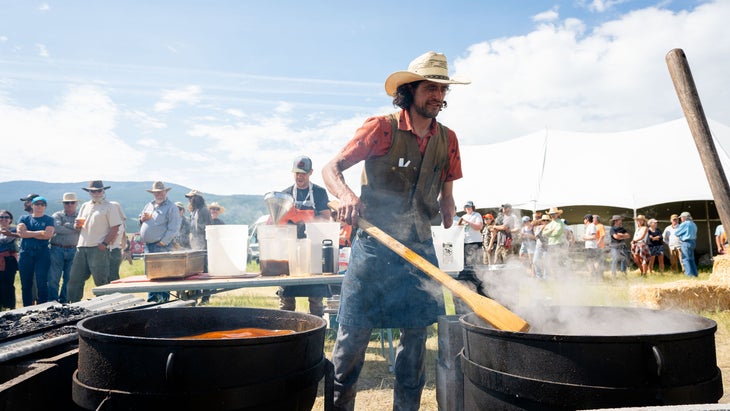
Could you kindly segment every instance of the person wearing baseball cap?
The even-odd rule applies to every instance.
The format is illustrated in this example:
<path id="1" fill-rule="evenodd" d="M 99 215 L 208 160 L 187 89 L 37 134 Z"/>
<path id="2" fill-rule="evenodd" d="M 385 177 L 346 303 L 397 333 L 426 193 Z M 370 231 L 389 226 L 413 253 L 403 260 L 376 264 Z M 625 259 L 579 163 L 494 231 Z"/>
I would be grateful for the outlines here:
<path id="1" fill-rule="evenodd" d="M 23 307 L 37 304 L 48 302 L 48 271 L 50 264 L 49 240 L 53 237 L 55 229 L 55 223 L 53 218 L 45 214 L 48 202 L 45 197 L 37 196 L 31 199 L 32 213 L 24 215 L 19 218 L 17 226 L 17 233 L 21 239 L 18 257 L 18 267 L 20 275 Z M 34 281 L 37 288 L 37 300 L 34 299 Z"/>
<path id="2" fill-rule="evenodd" d="M 298 210 L 310 210 L 309 219 L 322 221 L 331 221 L 331 212 L 328 205 L 329 199 L 327 192 L 323 187 L 310 182 L 310 178 L 313 173 L 312 160 L 306 156 L 299 156 L 293 160 L 292 171 L 295 183 L 282 191 L 294 197 L 294 207 Z M 279 297 L 279 308 L 283 310 L 292 311 L 296 310 L 296 296 L 308 297 L 310 313 L 320 317 L 324 316 L 324 309 L 323 298 L 333 295 L 327 285 L 303 285 L 301 286 L 292 286 L 280 287 L 277 293 Z M 298 228 L 298 238 L 307 238 L 304 229 L 306 221 L 296 221 Z"/>
<path id="3" fill-rule="evenodd" d="M 675 234 L 679 224 L 679 214 L 672 214 L 670 217 L 670 225 L 666 227 L 662 234 L 664 242 L 668 245 L 669 249 L 670 265 L 671 272 L 677 273 L 684 270 L 683 266 L 681 250 L 681 240 Z"/>
<path id="4" fill-rule="evenodd" d="M 453 195 L 453 181 L 462 177 L 460 154 L 456 134 L 435 119 L 447 106 L 446 97 L 452 85 L 469 83 L 450 76 L 446 55 L 430 51 L 415 58 L 405 70 L 393 72 L 385 81 L 385 90 L 400 111 L 367 119 L 347 145 L 323 168 L 323 175 L 328 191 L 340 200 L 336 215 L 341 221 L 356 226 L 360 215 L 432 263 L 437 263 L 431 232 L 431 221 L 440 217 L 445 228 L 452 227 L 456 210 Z M 395 366 L 394 409 L 415 409 L 419 407 L 423 385 L 416 382 L 425 380 L 425 338 L 428 327 L 444 314 L 442 294 L 429 292 L 430 288 L 440 286 L 373 238 L 359 234 L 352 248 L 349 269 L 342 289 L 338 319 L 340 327 L 333 354 L 335 373 L 335 408 L 354 409 L 359 366 L 372 328 L 399 328 L 403 330 Z M 364 162 L 359 197 L 347 184 L 342 173 L 359 162 Z"/>
<path id="5" fill-rule="evenodd" d="M 31 202 L 34 198 L 39 196 L 39 194 L 37 194 L 31 193 L 22 198 L 19 200 L 24 202 L 23 208 L 24 206 L 24 211 L 25 211 L 31 214 L 32 210 Z"/>

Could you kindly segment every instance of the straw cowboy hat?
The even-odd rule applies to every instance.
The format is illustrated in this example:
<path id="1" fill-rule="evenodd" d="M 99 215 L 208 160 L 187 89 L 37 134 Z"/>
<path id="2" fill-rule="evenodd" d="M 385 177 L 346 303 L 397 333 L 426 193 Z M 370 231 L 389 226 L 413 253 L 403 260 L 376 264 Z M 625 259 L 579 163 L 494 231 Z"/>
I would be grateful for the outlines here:
<path id="1" fill-rule="evenodd" d="M 89 186 L 87 187 L 81 188 L 84 190 L 88 192 L 88 191 L 93 190 L 106 190 L 110 188 L 110 186 L 104 186 L 103 182 L 100 180 L 95 180 L 93 181 L 89 181 Z"/>
<path id="2" fill-rule="evenodd" d="M 169 192 L 172 188 L 166 188 L 163 182 L 159 181 L 155 181 L 152 185 L 152 189 L 145 190 L 150 193 L 160 192 L 165 191 L 165 192 Z"/>
<path id="3" fill-rule="evenodd" d="M 552 214 L 556 214 L 561 215 L 563 212 L 563 210 L 561 210 L 555 207 L 551 207 L 547 212 L 548 215 Z"/>
<path id="4" fill-rule="evenodd" d="M 68 192 L 63 194 L 62 201 L 60 202 L 78 202 L 78 200 L 75 193 L 71 192 Z"/>
<path id="5" fill-rule="evenodd" d="M 222 214 L 225 212 L 225 208 L 219 204 L 220 203 L 214 201 L 208 205 L 208 209 L 214 208 L 218 208 L 219 209 L 219 213 Z"/>
<path id="6" fill-rule="evenodd" d="M 448 67 L 447 60 L 444 54 L 430 51 L 413 60 L 409 65 L 407 71 L 398 71 L 393 73 L 386 79 L 385 86 L 385 91 L 389 96 L 393 96 L 400 85 L 422 80 L 426 80 L 443 84 L 470 84 L 471 81 L 451 79 L 448 75 Z"/>

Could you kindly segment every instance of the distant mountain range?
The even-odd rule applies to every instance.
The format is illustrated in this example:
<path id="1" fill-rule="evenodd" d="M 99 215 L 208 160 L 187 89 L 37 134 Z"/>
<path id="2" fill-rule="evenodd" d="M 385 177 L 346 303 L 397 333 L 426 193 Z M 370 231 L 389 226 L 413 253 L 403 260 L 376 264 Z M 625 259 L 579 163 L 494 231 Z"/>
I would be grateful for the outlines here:
<path id="1" fill-rule="evenodd" d="M 23 203 L 19 199 L 31 193 L 42 195 L 48 199 L 47 215 L 62 209 L 61 200 L 64 192 L 74 192 L 82 203 L 89 199 L 88 193 L 81 188 L 90 186 L 88 181 L 67 183 L 51 183 L 36 181 L 10 181 L 0 183 L 0 209 L 8 209 L 13 215 L 16 224 L 18 218 L 24 214 Z M 119 202 L 122 206 L 127 217 L 127 232 L 132 233 L 139 231 L 139 224 L 135 221 L 144 205 L 153 199 L 152 195 L 145 190 L 152 188 L 152 181 L 130 182 L 104 181 L 105 186 L 110 186 L 106 193 L 106 199 Z M 227 224 L 251 224 L 262 215 L 268 214 L 263 199 L 263 195 L 217 195 L 202 193 L 207 205 L 216 200 L 225 208 L 225 212 L 219 217 Z M 172 188 L 167 197 L 174 202 L 181 201 L 187 208 L 188 200 L 184 196 L 191 188 L 165 182 L 166 186 Z"/>

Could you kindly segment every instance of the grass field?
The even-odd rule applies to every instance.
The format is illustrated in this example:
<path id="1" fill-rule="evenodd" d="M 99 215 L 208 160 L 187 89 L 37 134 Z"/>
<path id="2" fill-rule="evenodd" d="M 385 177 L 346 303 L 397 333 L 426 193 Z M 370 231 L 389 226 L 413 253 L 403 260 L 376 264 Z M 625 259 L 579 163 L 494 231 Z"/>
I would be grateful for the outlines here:
<path id="1" fill-rule="evenodd" d="M 633 272 L 626 277 L 612 279 L 606 278 L 602 281 L 587 281 L 582 276 L 558 281 L 538 281 L 528 278 L 520 279 L 520 303 L 537 299 L 559 305 L 599 305 L 630 306 L 629 289 L 634 284 L 662 283 L 686 279 L 682 274 L 667 274 L 642 277 Z M 393 374 L 389 373 L 387 356 L 382 356 L 379 336 L 375 333 L 367 352 L 365 365 L 360 379 L 356 410 L 392 410 Z M 237 306 L 278 308 L 278 299 L 275 294 L 276 288 L 251 288 L 231 291 L 212 296 L 209 304 L 217 306 Z M 718 365 L 722 370 L 724 386 L 730 387 L 730 323 L 730 311 L 721 312 L 704 312 L 699 314 L 717 321 L 718 329 L 715 336 Z M 430 330 L 430 336 L 427 342 L 427 381 L 422 400 L 421 410 L 437 410 L 435 374 L 438 349 L 437 342 L 437 332 L 435 324 Z M 142 261 L 136 260 L 133 265 L 122 264 L 121 277 L 143 274 Z M 325 344 L 325 355 L 330 355 L 334 341 L 333 334 L 329 332 Z M 92 298 L 93 283 L 90 279 L 85 288 L 85 298 Z M 297 309 L 306 313 L 306 297 L 297 300 Z M 450 304 L 450 294 L 446 291 L 447 314 L 453 314 L 453 304 Z M 314 410 L 324 410 L 322 395 L 317 398 Z M 707 280 L 710 273 L 706 268 L 700 275 L 699 281 Z M 730 403 L 730 395 L 726 394 L 719 402 Z M 17 295 L 20 302 L 20 283 L 16 281 Z M 251 271 L 255 271 L 258 267 L 250 267 Z"/>

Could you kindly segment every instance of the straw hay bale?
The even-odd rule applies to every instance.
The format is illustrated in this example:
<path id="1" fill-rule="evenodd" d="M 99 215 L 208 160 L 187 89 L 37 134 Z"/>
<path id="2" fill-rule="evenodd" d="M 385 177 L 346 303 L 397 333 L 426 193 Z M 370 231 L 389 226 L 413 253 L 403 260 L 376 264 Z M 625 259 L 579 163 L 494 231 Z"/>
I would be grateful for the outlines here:
<path id="1" fill-rule="evenodd" d="M 719 255 L 714 257 L 713 268 L 712 272 L 709 278 L 709 281 L 716 282 L 723 282 L 730 283 L 730 255 Z"/>
<path id="2" fill-rule="evenodd" d="M 651 285 L 635 285 L 630 288 L 629 293 L 631 301 L 637 305 L 655 309 L 677 309 L 697 312 L 702 311 L 720 311 L 730 309 L 730 282 L 722 282 L 687 280 L 681 280 L 675 282 Z"/>

